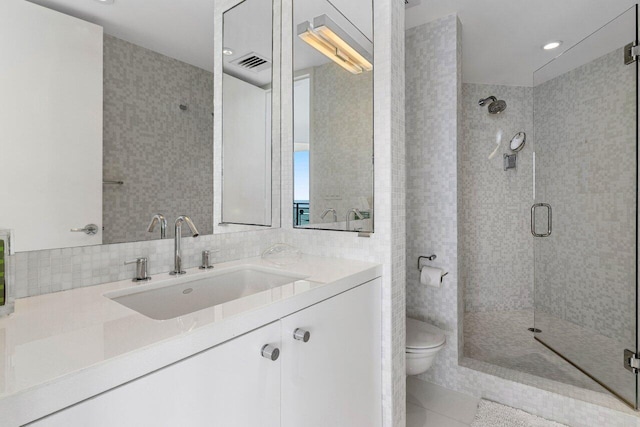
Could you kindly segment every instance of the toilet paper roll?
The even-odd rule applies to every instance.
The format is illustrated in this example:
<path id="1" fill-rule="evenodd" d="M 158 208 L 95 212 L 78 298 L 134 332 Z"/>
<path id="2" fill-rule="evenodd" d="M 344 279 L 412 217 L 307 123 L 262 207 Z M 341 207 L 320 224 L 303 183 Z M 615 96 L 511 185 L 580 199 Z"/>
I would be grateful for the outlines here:
<path id="1" fill-rule="evenodd" d="M 445 272 L 442 269 L 433 267 L 426 266 L 422 266 L 420 273 L 420 280 L 421 284 L 436 287 L 440 287 L 442 282 L 442 278 Z"/>

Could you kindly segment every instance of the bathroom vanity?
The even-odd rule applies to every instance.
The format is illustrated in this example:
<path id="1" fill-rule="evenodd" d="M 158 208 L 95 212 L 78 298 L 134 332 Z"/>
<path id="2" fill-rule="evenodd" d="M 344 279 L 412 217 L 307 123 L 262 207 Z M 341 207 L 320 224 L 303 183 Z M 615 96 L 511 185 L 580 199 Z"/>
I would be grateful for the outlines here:
<path id="1" fill-rule="evenodd" d="M 7 247 L 6 299 L 16 312 L 0 320 L 0 425 L 75 426 L 217 425 L 226 426 L 380 426 L 382 421 L 381 360 L 381 265 L 357 261 L 301 256 L 282 266 L 256 257 L 216 264 L 214 269 L 198 269 L 201 252 L 219 248 L 221 260 L 254 256 L 294 232 L 293 227 L 350 231 L 370 238 L 374 232 L 373 175 L 373 11 L 371 1 L 354 8 L 354 2 L 302 1 L 244 0 L 174 3 L 163 12 L 164 25 L 156 25 L 156 8 L 132 12 L 128 2 L 91 2 L 69 8 L 64 0 L 8 0 L 0 3 L 5 52 L 0 59 L 12 72 L 0 87 L 23 98 L 0 118 L 0 153 L 11 162 L 0 170 L 1 199 L 12 202 L 0 212 L 0 224 L 13 245 Z M 335 44 L 348 42 L 362 63 L 347 70 L 339 65 L 343 60 L 304 41 L 330 31 Z M 302 204 L 288 187 L 292 181 L 308 182 Z M 282 106 L 283 92 L 296 97 L 295 113 Z M 357 253 L 358 258 L 382 259 L 367 245 L 367 254 Z M 133 33 L 119 30 L 131 16 Z M 343 121 L 327 131 L 320 124 Z M 307 220 L 292 223 L 292 216 L 305 216 Z M 286 167 L 295 162 L 297 177 Z M 283 161 L 297 152 L 300 158 Z"/>
<path id="2" fill-rule="evenodd" d="M 371 263 L 306 256 L 282 268 L 258 258 L 219 264 L 212 271 L 190 270 L 183 279 L 159 274 L 147 285 L 124 281 L 18 300 L 15 314 L 0 321 L 0 331 L 5 338 L 0 347 L 5 362 L 2 366 L 3 389 L 0 398 L 0 412 L 6 425 L 69 426 L 213 425 L 316 426 L 362 425 L 376 426 L 381 424 L 380 345 L 380 266 Z M 117 302 L 114 297 L 142 291 L 147 293 L 179 286 L 195 290 L 195 282 L 223 277 L 245 270 L 292 277 L 290 282 L 172 318 L 155 320 Z"/>

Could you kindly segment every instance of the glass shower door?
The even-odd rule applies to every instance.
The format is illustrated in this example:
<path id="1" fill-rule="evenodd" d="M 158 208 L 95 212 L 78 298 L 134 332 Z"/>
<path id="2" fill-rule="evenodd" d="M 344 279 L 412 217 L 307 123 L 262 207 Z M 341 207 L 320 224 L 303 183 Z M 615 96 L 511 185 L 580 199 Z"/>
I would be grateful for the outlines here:
<path id="1" fill-rule="evenodd" d="M 638 63 L 633 61 L 631 44 L 637 41 L 637 9 L 633 7 L 534 73 L 534 203 L 532 207 L 531 226 L 534 237 L 535 325 L 535 338 L 634 408 L 638 407 L 636 388 L 637 375 L 628 364 L 631 354 L 637 354 L 637 174 L 638 155 L 637 148 L 637 87 Z"/>

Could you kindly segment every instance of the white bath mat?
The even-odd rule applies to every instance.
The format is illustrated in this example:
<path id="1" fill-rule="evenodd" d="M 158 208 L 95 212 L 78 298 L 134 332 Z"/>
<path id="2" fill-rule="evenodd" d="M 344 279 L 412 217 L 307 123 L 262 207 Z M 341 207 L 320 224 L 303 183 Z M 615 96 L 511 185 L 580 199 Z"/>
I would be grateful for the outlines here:
<path id="1" fill-rule="evenodd" d="M 480 401 L 477 412 L 473 421 L 470 427 L 568 427 L 565 425 L 547 420 L 520 410 L 483 399 Z"/>

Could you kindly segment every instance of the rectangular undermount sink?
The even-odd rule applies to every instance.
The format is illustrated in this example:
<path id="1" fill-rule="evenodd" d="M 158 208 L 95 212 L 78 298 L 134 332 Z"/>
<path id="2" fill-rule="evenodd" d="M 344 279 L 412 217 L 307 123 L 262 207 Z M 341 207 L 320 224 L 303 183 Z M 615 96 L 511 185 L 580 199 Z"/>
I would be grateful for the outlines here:
<path id="1" fill-rule="evenodd" d="M 275 272 L 269 269 L 253 266 L 239 266 L 203 275 L 185 276 L 159 283 L 156 287 L 151 283 L 137 288 L 111 292 L 104 296 L 139 313 L 156 320 L 167 320 L 220 304 L 235 300 L 303 279 L 307 277 L 286 272 Z"/>

